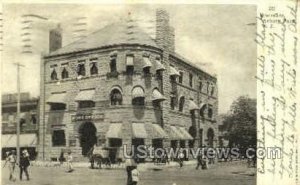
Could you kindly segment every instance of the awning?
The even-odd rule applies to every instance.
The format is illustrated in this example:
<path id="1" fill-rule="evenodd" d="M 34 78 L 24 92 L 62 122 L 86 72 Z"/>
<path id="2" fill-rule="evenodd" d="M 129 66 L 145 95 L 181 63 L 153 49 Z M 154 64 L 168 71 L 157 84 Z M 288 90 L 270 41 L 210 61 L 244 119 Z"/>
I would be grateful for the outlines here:
<path id="1" fill-rule="evenodd" d="M 184 127 L 178 127 L 179 131 L 181 132 L 185 139 L 186 140 L 193 140 L 193 137 L 186 131 Z"/>
<path id="2" fill-rule="evenodd" d="M 47 103 L 61 103 L 65 104 L 65 101 L 66 93 L 56 93 L 58 94 L 53 94 L 48 98 Z"/>
<path id="3" fill-rule="evenodd" d="M 165 70 L 165 68 L 163 64 L 158 60 L 156 60 L 156 70 Z"/>
<path id="4" fill-rule="evenodd" d="M 152 93 L 152 101 L 163 101 L 167 99 L 160 93 L 158 89 L 154 89 Z"/>
<path id="5" fill-rule="evenodd" d="M 20 147 L 35 147 L 37 143 L 37 138 L 36 134 L 21 134 L 20 137 Z M 6 134 L 1 136 L 2 142 L 2 147 L 16 147 L 17 139 L 17 135 L 15 134 Z"/>
<path id="6" fill-rule="evenodd" d="M 132 91 L 132 99 L 141 97 L 145 97 L 144 91 L 142 87 L 136 86 L 138 87 L 134 87 L 134 89 Z"/>
<path id="7" fill-rule="evenodd" d="M 170 66 L 170 76 L 180 76 L 180 74 L 174 67 Z"/>
<path id="8" fill-rule="evenodd" d="M 150 57 L 143 57 L 144 65 L 143 63 L 143 68 L 150 67 L 152 67 L 152 64 L 149 58 Z"/>
<path id="9" fill-rule="evenodd" d="M 132 127 L 133 138 L 147 138 L 147 133 L 145 127 L 146 126 L 142 123 L 134 123 L 133 122 Z"/>
<path id="10" fill-rule="evenodd" d="M 95 90 L 93 89 L 91 90 L 83 90 L 78 93 L 74 100 L 77 101 L 93 101 L 94 93 L 95 95 Z"/>
<path id="11" fill-rule="evenodd" d="M 122 125 L 121 123 L 112 123 L 114 124 L 110 124 L 108 132 L 106 133 L 106 137 L 109 138 L 116 138 L 121 139 Z"/>
<path id="12" fill-rule="evenodd" d="M 126 66 L 134 66 L 134 57 L 132 56 L 127 56 L 126 59 Z"/>
<path id="13" fill-rule="evenodd" d="M 199 110 L 200 109 L 197 105 L 193 100 L 189 100 L 189 105 L 188 103 L 189 109 L 190 111 L 195 110 Z"/>
<path id="14" fill-rule="evenodd" d="M 156 133 L 154 137 L 155 138 L 168 138 L 168 136 L 165 131 L 164 131 L 160 125 L 156 124 L 151 124 L 153 128 Z"/>
<path id="15" fill-rule="evenodd" d="M 171 140 L 185 140 L 185 136 L 181 133 L 176 126 L 170 126 L 170 130 L 169 135 Z"/>

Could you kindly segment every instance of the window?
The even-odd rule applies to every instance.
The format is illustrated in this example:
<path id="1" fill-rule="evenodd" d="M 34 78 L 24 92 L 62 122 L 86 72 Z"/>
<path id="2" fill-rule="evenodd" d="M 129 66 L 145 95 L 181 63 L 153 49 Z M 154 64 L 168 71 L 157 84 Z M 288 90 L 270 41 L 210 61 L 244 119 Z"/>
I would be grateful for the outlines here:
<path id="1" fill-rule="evenodd" d="M 53 111 L 58 110 L 65 110 L 66 108 L 66 104 L 60 103 L 51 103 L 51 105 L 49 106 L 51 106 L 50 110 L 55 110 Z"/>
<path id="2" fill-rule="evenodd" d="M 209 82 L 207 82 L 207 94 L 209 94 L 209 90 L 210 86 Z"/>
<path id="3" fill-rule="evenodd" d="M 145 99 L 144 97 L 138 97 L 133 99 L 132 100 L 132 105 L 139 106 L 144 106 L 145 104 L 144 98 Z"/>
<path id="4" fill-rule="evenodd" d="M 116 72 L 117 72 L 116 59 L 114 56 L 112 59 L 111 57 L 110 66 L 110 71 L 111 73 Z"/>
<path id="5" fill-rule="evenodd" d="M 132 75 L 134 71 L 134 61 L 133 63 L 134 59 L 134 56 L 130 55 L 129 55 L 127 56 L 126 57 L 126 71 L 128 75 Z"/>
<path id="6" fill-rule="evenodd" d="M 78 67 L 77 72 L 78 76 L 85 76 L 86 72 L 85 68 L 85 64 L 84 63 L 80 63 L 79 65 L 78 63 Z"/>
<path id="7" fill-rule="evenodd" d="M 203 105 L 200 110 L 200 116 L 203 117 L 204 117 L 205 111 L 207 106 L 205 105 Z"/>
<path id="8" fill-rule="evenodd" d="M 62 79 L 64 79 L 69 78 L 69 74 L 65 67 L 64 66 L 62 73 Z"/>
<path id="9" fill-rule="evenodd" d="M 150 73 L 150 67 L 147 67 L 143 68 L 144 75 L 149 75 Z"/>
<path id="10" fill-rule="evenodd" d="M 189 83 L 190 87 L 193 87 L 193 76 L 190 72 L 189 77 Z"/>
<path id="11" fill-rule="evenodd" d="M 90 69 L 90 74 L 93 75 L 98 74 L 98 69 L 96 65 L 98 63 L 94 62 L 93 61 L 92 66 Z"/>
<path id="12" fill-rule="evenodd" d="M 174 110 L 175 108 L 175 102 L 176 100 L 174 96 L 172 96 L 170 100 L 170 104 L 171 110 Z"/>
<path id="13" fill-rule="evenodd" d="M 37 119 L 35 114 L 32 114 L 31 116 L 31 120 L 30 120 L 32 124 L 36 124 L 37 123 Z"/>
<path id="14" fill-rule="evenodd" d="M 213 111 L 212 107 L 209 107 L 208 110 L 208 117 L 211 119 L 213 116 Z"/>
<path id="15" fill-rule="evenodd" d="M 185 97 L 183 95 L 181 98 L 180 96 L 179 103 L 179 111 L 182 112 L 183 112 L 184 105 L 185 101 Z"/>
<path id="16" fill-rule="evenodd" d="M 54 130 L 52 134 L 52 146 L 65 146 L 66 144 L 65 134 L 64 130 Z"/>
<path id="17" fill-rule="evenodd" d="M 199 91 L 202 92 L 203 84 L 202 80 L 200 80 L 199 83 Z"/>
<path id="18" fill-rule="evenodd" d="M 120 91 L 121 90 L 115 89 L 114 88 L 111 92 L 110 96 L 111 100 L 111 105 L 122 105 L 122 95 Z"/>
<path id="19" fill-rule="evenodd" d="M 51 74 L 51 80 L 58 80 L 57 75 L 57 73 L 55 69 L 54 68 Z"/>
<path id="20" fill-rule="evenodd" d="M 212 97 L 214 94 L 214 88 L 215 88 L 212 84 L 210 94 Z"/>
<path id="21" fill-rule="evenodd" d="M 91 101 L 79 101 L 79 108 L 88 108 L 95 107 L 95 102 Z"/>
<path id="22" fill-rule="evenodd" d="M 122 139 L 112 138 L 110 139 L 109 140 L 109 146 L 112 147 L 121 147 L 122 145 Z"/>
<path id="23" fill-rule="evenodd" d="M 179 79 L 179 83 L 182 84 L 183 82 L 183 72 L 181 71 L 178 73 L 180 74 Z"/>

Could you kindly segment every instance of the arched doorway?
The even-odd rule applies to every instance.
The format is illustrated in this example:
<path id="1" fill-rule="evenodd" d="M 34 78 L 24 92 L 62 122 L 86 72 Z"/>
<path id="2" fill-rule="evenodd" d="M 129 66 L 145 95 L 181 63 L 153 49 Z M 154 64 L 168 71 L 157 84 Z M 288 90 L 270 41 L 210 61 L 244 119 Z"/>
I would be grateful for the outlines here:
<path id="1" fill-rule="evenodd" d="M 80 146 L 82 147 L 82 155 L 86 156 L 87 154 L 91 149 L 97 142 L 97 138 L 96 134 L 97 130 L 93 123 L 89 122 L 85 122 L 80 126 L 79 131 Z"/>
<path id="2" fill-rule="evenodd" d="M 208 146 L 209 147 L 213 147 L 214 136 L 214 132 L 212 128 L 209 128 L 207 132 Z"/>

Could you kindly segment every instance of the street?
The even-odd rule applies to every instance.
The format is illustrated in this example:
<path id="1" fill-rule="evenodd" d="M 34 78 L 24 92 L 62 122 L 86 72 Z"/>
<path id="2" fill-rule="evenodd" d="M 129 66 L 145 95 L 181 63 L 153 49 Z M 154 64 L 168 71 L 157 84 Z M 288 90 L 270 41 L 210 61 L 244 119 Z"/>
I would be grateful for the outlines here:
<path id="1" fill-rule="evenodd" d="M 220 163 L 213 166 L 207 170 L 196 170 L 194 165 L 185 166 L 181 169 L 177 167 L 167 168 L 158 171 L 150 170 L 140 170 L 140 180 L 139 185 L 154 185 L 158 184 L 167 185 L 219 185 L 254 185 L 256 181 L 256 175 L 254 175 L 255 168 L 248 168 L 245 162 L 229 162 L 227 163 Z M 65 173 L 65 168 L 61 167 L 44 167 L 30 166 L 30 173 L 31 177 L 30 181 L 22 180 L 21 182 L 18 178 L 16 182 L 10 182 L 8 179 L 8 167 L 4 168 L 2 174 L 3 185 L 17 185 L 21 184 L 28 185 L 98 185 L 102 184 L 109 185 L 117 185 L 126 184 L 126 173 L 124 169 L 90 169 L 81 167 L 75 168 L 75 171 L 71 173 Z M 18 169 L 16 175 L 19 172 Z M 27 179 L 24 176 L 23 179 Z"/>

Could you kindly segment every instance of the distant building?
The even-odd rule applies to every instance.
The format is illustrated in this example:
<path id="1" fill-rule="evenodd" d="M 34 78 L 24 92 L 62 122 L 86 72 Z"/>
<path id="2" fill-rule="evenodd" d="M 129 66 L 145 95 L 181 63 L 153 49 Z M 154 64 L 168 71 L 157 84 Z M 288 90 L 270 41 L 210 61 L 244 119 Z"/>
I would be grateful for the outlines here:
<path id="1" fill-rule="evenodd" d="M 130 149 L 132 145 L 134 150 L 140 145 L 151 145 L 155 148 L 160 147 L 179 147 L 218 146 L 218 126 L 216 121 L 218 109 L 217 80 L 215 76 L 207 73 L 176 53 L 174 29 L 169 25 L 169 16 L 167 12 L 159 9 L 156 13 L 156 39 L 153 39 L 139 28 L 135 22 L 129 19 L 125 22 L 117 22 L 89 35 L 81 40 L 72 43 L 45 56 L 41 69 L 40 118 L 39 132 L 40 140 L 38 149 L 40 159 L 49 160 L 56 160 L 62 150 L 67 148 L 71 150 L 75 160 L 82 160 L 94 146 L 106 148 L 112 161 L 118 158 L 122 158 L 121 151 L 125 145 Z"/>
<path id="2" fill-rule="evenodd" d="M 33 159 L 36 155 L 36 148 L 38 140 L 37 135 L 38 137 L 38 129 L 39 121 L 38 110 L 39 110 L 38 106 L 39 102 L 38 98 L 31 98 L 29 93 L 21 93 L 21 102 L 20 100 L 21 112 L 20 117 L 21 119 L 19 123 L 20 125 L 20 129 L 21 133 L 20 138 L 20 145 L 21 149 L 27 149 L 30 153 Z M 17 137 L 16 132 L 17 128 L 17 94 L 3 94 L 2 97 L 2 143 L 1 141 L 2 147 L 2 156 L 5 157 L 5 152 L 16 148 Z"/>

